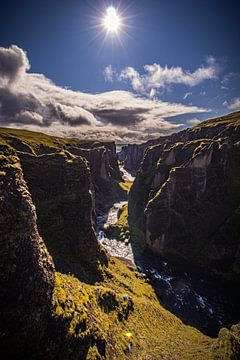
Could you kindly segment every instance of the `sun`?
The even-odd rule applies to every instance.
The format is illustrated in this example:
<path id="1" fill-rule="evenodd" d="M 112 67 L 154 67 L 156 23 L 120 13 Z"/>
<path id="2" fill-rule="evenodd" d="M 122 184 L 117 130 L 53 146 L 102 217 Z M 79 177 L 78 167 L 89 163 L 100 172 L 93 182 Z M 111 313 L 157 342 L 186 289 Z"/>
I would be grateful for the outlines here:
<path id="1" fill-rule="evenodd" d="M 105 17 L 104 17 L 103 21 L 103 25 L 107 31 L 113 33 L 117 33 L 121 25 L 121 19 L 117 12 L 116 8 L 115 8 L 112 6 L 111 6 L 107 8 Z"/>

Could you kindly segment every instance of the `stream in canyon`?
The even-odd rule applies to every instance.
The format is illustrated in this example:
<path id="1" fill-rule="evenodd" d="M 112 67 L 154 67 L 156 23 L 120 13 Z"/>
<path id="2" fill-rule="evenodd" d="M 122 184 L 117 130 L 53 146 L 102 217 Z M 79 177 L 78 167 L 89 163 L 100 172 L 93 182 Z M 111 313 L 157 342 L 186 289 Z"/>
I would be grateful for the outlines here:
<path id="1" fill-rule="evenodd" d="M 144 253 L 144 257 L 136 257 L 131 243 L 131 239 L 126 239 L 124 242 L 107 236 L 106 231 L 107 227 L 116 223 L 118 219 L 119 212 L 127 203 L 127 201 L 120 201 L 115 203 L 106 210 L 99 212 L 97 217 L 98 239 L 109 254 L 131 263 L 137 267 L 138 271 L 148 278 L 153 287 L 160 302 L 164 307 L 173 313 L 186 323 L 197 328 L 209 336 L 216 337 L 220 329 L 225 326 L 230 326 L 240 318 L 239 308 L 236 293 L 229 287 L 209 278 L 208 274 L 204 274 L 194 269 L 190 266 L 183 266 L 165 259 L 160 260 L 148 252 Z M 133 181 L 134 179 L 126 170 L 121 167 L 122 174 L 125 181 Z"/>

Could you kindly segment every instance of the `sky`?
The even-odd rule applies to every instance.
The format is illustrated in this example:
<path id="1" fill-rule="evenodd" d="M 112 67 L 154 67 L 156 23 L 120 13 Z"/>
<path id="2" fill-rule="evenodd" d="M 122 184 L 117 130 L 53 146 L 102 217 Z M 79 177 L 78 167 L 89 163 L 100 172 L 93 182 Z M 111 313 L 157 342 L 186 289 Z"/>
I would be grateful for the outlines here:
<path id="1" fill-rule="evenodd" d="M 48 0 L 9 0 L 1 4 L 0 43 L 0 125 L 4 126 L 34 130 L 62 136 L 76 136 L 87 139 L 114 140 L 119 143 L 138 143 L 193 126 L 206 119 L 240 110 L 240 53 L 239 46 L 240 32 L 239 21 L 240 5 L 238 1 L 193 0 L 142 0 L 120 1 Z M 103 24 L 109 6 L 114 7 L 120 18 L 121 25 L 117 32 L 109 32 Z"/>

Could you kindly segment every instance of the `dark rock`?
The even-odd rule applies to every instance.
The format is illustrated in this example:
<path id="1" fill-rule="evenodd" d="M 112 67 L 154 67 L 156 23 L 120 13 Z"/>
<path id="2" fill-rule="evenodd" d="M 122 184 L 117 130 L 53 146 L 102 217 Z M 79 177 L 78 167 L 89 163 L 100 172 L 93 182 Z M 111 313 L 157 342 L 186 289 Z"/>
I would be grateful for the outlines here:
<path id="1" fill-rule="evenodd" d="M 0 152 L 0 256 L 0 346 L 2 358 L 15 359 L 19 358 L 32 359 L 33 353 L 37 350 L 46 329 L 51 306 L 51 301 L 54 284 L 54 266 L 43 241 L 39 235 L 36 223 L 36 212 L 29 192 L 25 183 L 19 161 L 14 150 L 8 146 L 0 145 Z"/>
<path id="2" fill-rule="evenodd" d="M 74 156 L 67 152 L 36 156 L 24 153 L 19 153 L 25 177 L 37 210 L 39 232 L 43 237 L 49 251 L 53 257 L 57 270 L 66 274 L 71 273 L 85 281 L 91 282 L 95 282 L 98 277 L 101 277 L 101 266 L 107 264 L 107 258 L 104 251 L 100 247 L 96 235 L 94 196 L 93 187 L 87 161 L 83 158 L 78 156 Z"/>
<path id="3" fill-rule="evenodd" d="M 239 113 L 235 113 L 234 117 L 230 116 L 216 120 L 210 120 L 191 129 L 167 137 L 164 144 L 159 138 L 160 143 L 147 149 L 129 196 L 129 219 L 131 226 L 136 226 L 145 233 L 145 244 L 155 253 L 167 257 L 175 257 L 184 259 L 202 267 L 208 268 L 215 273 L 226 277 L 234 281 L 239 281 L 240 267 L 239 249 L 240 217 L 239 207 L 240 203 L 240 118 Z"/>

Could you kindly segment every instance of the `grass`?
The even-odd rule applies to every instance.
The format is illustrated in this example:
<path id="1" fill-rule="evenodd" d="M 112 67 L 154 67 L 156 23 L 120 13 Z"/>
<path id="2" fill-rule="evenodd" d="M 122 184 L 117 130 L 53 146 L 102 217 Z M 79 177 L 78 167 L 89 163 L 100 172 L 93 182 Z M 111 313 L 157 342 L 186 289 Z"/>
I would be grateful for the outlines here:
<path id="1" fill-rule="evenodd" d="M 82 283 L 74 277 L 57 273 L 52 314 L 53 318 L 59 325 L 61 330 L 58 335 L 54 334 L 55 340 L 67 356 L 74 351 L 76 356 L 83 356 L 88 359 L 163 359 L 167 360 L 182 359 L 213 359 L 212 349 L 216 345 L 216 341 L 204 335 L 194 328 L 185 325 L 177 318 L 160 305 L 151 286 L 146 281 L 138 278 L 135 269 L 122 263 L 118 260 L 111 258 L 109 264 L 109 268 L 105 270 L 104 282 L 93 285 L 89 285 Z M 130 341 L 132 345 L 132 352 L 128 354 L 126 350 Z M 129 339 L 127 333 L 131 333 L 133 337 Z M 50 345 L 49 355 L 53 350 Z M 74 350 L 70 347 L 74 344 Z"/>
<path id="2" fill-rule="evenodd" d="M 238 111 L 226 115 L 224 116 L 219 117 L 207 120 L 199 124 L 192 128 L 192 131 L 194 131 L 197 129 L 205 127 L 218 126 L 219 124 L 223 125 L 236 126 L 240 126 L 240 111 Z"/>
<path id="3" fill-rule="evenodd" d="M 103 143 L 96 140 L 89 141 L 83 140 L 76 138 L 70 138 L 64 137 L 52 136 L 39 132 L 30 131 L 26 130 L 22 130 L 9 128 L 4 128 L 0 127 L 0 131 L 1 141 L 5 141 L 4 140 L 18 150 L 33 153 L 35 156 L 44 152 L 53 152 L 60 151 L 68 146 L 77 146 L 81 143 L 81 147 L 86 147 L 90 148 L 102 146 Z"/>

